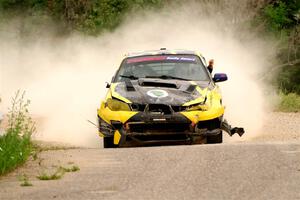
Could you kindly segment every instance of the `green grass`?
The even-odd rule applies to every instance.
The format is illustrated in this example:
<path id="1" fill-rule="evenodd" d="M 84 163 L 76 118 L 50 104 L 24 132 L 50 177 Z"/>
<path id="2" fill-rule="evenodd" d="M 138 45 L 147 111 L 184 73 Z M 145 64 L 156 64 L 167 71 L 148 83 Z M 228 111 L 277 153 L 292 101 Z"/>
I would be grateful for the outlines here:
<path id="1" fill-rule="evenodd" d="M 300 112 L 300 95 L 298 95 L 294 93 L 291 93 L 286 95 L 284 94 L 280 94 L 280 98 L 281 98 L 280 102 L 278 106 L 278 111 L 287 112 Z"/>
<path id="2" fill-rule="evenodd" d="M 80 170 L 80 168 L 78 166 L 74 165 L 73 166 L 69 168 L 60 166 L 61 167 L 58 167 L 56 171 L 53 173 L 47 174 L 49 173 L 44 172 L 37 176 L 38 179 L 41 180 L 56 180 L 61 179 L 64 175 L 66 173 L 71 172 L 75 172 Z"/>
<path id="3" fill-rule="evenodd" d="M 38 179 L 41 180 L 57 180 L 62 178 L 65 172 L 62 170 L 60 169 L 55 172 L 51 174 L 49 174 L 45 172 L 44 172 L 37 176 Z"/>
<path id="4" fill-rule="evenodd" d="M 2 175 L 13 170 L 14 169 L 25 162 L 31 154 L 33 147 L 31 141 L 31 136 L 35 130 L 34 124 L 29 116 L 28 107 L 30 102 L 24 100 L 25 93 L 21 93 L 18 91 L 15 96 L 12 100 L 12 105 L 9 111 L 8 116 L 8 125 L 4 133 L 4 135 L 0 136 L 0 175 Z"/>
<path id="5" fill-rule="evenodd" d="M 31 182 L 30 183 L 28 178 L 27 175 L 23 174 L 25 175 L 20 176 L 19 179 L 21 182 L 20 186 L 26 187 L 30 186 L 34 186 L 33 185 Z"/>
<path id="6" fill-rule="evenodd" d="M 68 172 L 75 172 L 80 170 L 80 168 L 78 166 L 74 165 L 73 166 L 69 168 L 61 167 L 60 167 L 63 171 Z"/>
<path id="7" fill-rule="evenodd" d="M 23 187 L 33 186 L 30 182 L 26 181 L 24 181 L 24 182 L 19 185 Z"/>
<path id="8" fill-rule="evenodd" d="M 32 150 L 31 141 L 29 136 L 28 135 L 20 136 L 15 132 L 7 132 L 5 135 L 0 137 L 0 175 L 10 171 L 26 161 L 30 155 Z"/>

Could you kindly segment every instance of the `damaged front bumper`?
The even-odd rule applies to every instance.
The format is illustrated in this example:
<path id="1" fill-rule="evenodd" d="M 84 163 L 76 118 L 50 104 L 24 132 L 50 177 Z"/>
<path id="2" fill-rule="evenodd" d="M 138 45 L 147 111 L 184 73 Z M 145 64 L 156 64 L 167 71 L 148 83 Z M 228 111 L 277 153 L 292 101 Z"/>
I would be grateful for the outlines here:
<path id="1" fill-rule="evenodd" d="M 232 128 L 222 117 L 212 120 L 205 121 L 207 125 L 202 125 L 203 123 L 195 124 L 179 113 L 166 116 L 145 114 L 143 113 L 139 113 L 133 117 L 124 124 L 118 121 L 111 121 L 110 125 L 98 116 L 99 122 L 99 134 L 104 137 L 114 137 L 114 144 L 121 146 L 125 144 L 126 142 L 131 141 L 143 144 L 148 143 L 156 143 L 165 142 L 170 143 L 177 142 L 190 144 L 201 141 L 205 142 L 205 138 L 210 136 L 222 134 L 222 129 L 231 136 L 235 134 L 242 136 L 244 133 L 244 129 L 237 127 Z"/>

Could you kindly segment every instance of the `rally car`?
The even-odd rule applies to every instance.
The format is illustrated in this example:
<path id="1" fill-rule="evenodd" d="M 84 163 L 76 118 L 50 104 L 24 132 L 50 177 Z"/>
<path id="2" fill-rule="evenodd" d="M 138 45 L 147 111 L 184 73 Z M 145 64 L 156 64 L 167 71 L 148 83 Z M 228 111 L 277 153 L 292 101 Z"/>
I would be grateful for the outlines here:
<path id="1" fill-rule="evenodd" d="M 107 83 L 108 92 L 97 111 L 98 115 L 98 123 L 99 135 L 103 137 L 104 148 L 108 148 L 125 146 L 132 143 L 139 144 L 147 144 L 164 142 L 171 143 L 183 143 L 187 144 L 208 143 L 222 143 L 223 138 L 222 129 L 226 131 L 231 135 L 238 133 L 241 137 L 244 132 L 243 128 L 231 128 L 223 118 L 225 108 L 222 104 L 222 98 L 219 87 L 215 83 L 227 80 L 227 75 L 219 73 L 212 77 L 210 73 L 207 69 L 207 65 L 205 59 L 199 52 L 182 50 L 169 50 L 162 48 L 161 50 L 129 54 L 124 58 L 111 83 Z"/>

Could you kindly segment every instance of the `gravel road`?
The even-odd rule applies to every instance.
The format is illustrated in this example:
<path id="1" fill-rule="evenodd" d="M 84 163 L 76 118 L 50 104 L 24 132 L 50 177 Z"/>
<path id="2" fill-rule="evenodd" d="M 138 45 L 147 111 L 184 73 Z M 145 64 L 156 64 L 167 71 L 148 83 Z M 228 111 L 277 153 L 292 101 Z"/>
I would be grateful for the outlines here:
<path id="1" fill-rule="evenodd" d="M 155 147 L 111 149 L 70 149 L 45 151 L 39 154 L 37 160 L 31 160 L 14 172 L 0 179 L 0 199 L 140 199 L 300 199 L 300 114 L 293 114 L 273 113 L 270 120 L 278 118 L 278 123 L 268 124 L 270 131 L 246 141 L 237 141 L 226 137 L 226 143 L 218 145 L 171 146 Z M 37 174 L 44 172 L 53 172 L 60 166 L 69 167 L 74 165 L 80 166 L 80 171 L 67 173 L 59 180 L 43 181 L 36 179 Z M 29 187 L 21 187 L 18 178 L 21 174 L 26 174 L 33 186 Z"/>

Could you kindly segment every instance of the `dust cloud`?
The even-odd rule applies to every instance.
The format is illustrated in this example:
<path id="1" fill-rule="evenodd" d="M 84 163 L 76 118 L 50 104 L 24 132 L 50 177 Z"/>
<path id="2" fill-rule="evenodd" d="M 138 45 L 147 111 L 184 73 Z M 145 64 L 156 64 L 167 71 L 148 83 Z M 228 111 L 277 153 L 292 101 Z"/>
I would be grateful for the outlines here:
<path id="1" fill-rule="evenodd" d="M 144 13 L 130 14 L 119 28 L 112 33 L 105 33 L 98 37 L 89 37 L 74 33 L 67 37 L 56 37 L 51 34 L 53 27 L 44 29 L 38 34 L 22 37 L 19 25 L 12 24 L 0 29 L 0 85 L 0 94 L 3 100 L 1 110 L 7 109 L 10 98 L 17 89 L 27 90 L 27 96 L 32 101 L 31 110 L 38 124 L 38 133 L 35 137 L 42 140 L 62 142 L 76 145 L 93 147 L 100 145 L 100 140 L 97 135 L 97 129 L 86 121 L 88 119 L 96 122 L 96 110 L 100 103 L 101 98 L 106 94 L 105 81 L 109 82 L 125 53 L 130 52 L 158 49 L 164 47 L 171 49 L 183 49 L 200 50 L 206 59 L 215 58 L 215 72 L 224 72 L 228 74 L 230 80 L 220 84 L 226 106 L 226 119 L 235 126 L 243 126 L 246 130 L 249 138 L 259 133 L 268 109 L 265 101 L 264 86 L 258 79 L 268 68 L 274 55 L 274 49 L 272 45 L 254 33 L 247 24 L 255 15 L 255 11 L 250 12 L 246 2 L 245 4 L 230 0 L 221 5 L 212 3 L 198 3 L 192 2 L 181 5 L 173 5 L 158 12 L 151 11 Z"/>

